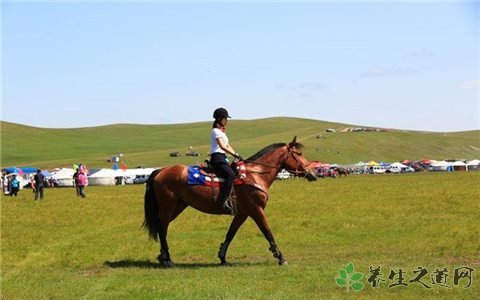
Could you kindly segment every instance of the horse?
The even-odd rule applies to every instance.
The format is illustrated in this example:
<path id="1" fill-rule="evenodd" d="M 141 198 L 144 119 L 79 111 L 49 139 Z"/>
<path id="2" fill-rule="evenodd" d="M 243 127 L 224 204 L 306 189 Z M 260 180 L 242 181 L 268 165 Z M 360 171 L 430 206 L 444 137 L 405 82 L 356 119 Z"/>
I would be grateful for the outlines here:
<path id="1" fill-rule="evenodd" d="M 276 143 L 266 147 L 251 157 L 245 160 L 246 174 L 245 184 L 234 185 L 234 192 L 236 200 L 236 211 L 225 238 L 219 249 L 218 256 L 221 265 L 227 265 L 226 256 L 228 248 L 236 233 L 249 216 L 253 219 L 269 243 L 269 249 L 280 265 L 287 265 L 287 261 L 282 254 L 277 245 L 268 224 L 264 210 L 269 199 L 268 190 L 275 179 L 280 170 L 284 168 L 288 171 L 311 181 L 317 180 L 309 161 L 302 156 L 303 145 L 296 142 L 296 137 L 289 143 Z M 176 165 L 155 170 L 146 181 L 146 189 L 144 201 L 144 207 L 145 217 L 143 227 L 147 230 L 150 237 L 156 241 L 160 240 L 160 253 L 157 258 L 162 267 L 175 267 L 170 255 L 167 240 L 168 225 L 189 206 L 204 213 L 220 215 L 226 213 L 218 207 L 212 187 L 201 185 L 188 185 L 187 180 L 188 167 L 184 165 Z"/>

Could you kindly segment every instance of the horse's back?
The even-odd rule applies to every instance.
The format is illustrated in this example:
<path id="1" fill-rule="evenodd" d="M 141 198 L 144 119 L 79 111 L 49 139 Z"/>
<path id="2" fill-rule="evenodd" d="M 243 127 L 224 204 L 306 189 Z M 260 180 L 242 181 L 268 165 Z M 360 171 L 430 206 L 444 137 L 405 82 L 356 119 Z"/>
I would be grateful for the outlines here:
<path id="1" fill-rule="evenodd" d="M 177 182 L 186 182 L 188 166 L 180 164 L 177 165 L 169 166 L 161 168 L 161 171 L 154 177 L 154 181 L 158 183 L 165 184 L 169 183 L 171 184 Z"/>

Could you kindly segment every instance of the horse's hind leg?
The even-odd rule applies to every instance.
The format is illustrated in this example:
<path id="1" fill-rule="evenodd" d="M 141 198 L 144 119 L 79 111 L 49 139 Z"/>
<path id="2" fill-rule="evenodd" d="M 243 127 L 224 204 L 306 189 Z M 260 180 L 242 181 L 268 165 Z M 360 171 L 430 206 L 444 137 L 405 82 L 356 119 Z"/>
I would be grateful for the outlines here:
<path id="1" fill-rule="evenodd" d="M 159 232 L 160 242 L 160 254 L 158 257 L 158 259 L 161 265 L 165 267 L 174 267 L 174 264 L 170 257 L 169 249 L 167 241 L 167 234 L 169 222 L 169 220 L 165 221 L 161 219 L 161 224 Z"/>
<path id="2" fill-rule="evenodd" d="M 218 256 L 221 261 L 221 265 L 227 265 L 226 258 L 226 253 L 230 243 L 233 239 L 236 233 L 240 227 L 245 221 L 248 217 L 245 215 L 236 215 L 232 221 L 232 222 L 227 233 L 225 241 L 220 245 L 220 250 L 219 248 Z"/>
<path id="3" fill-rule="evenodd" d="M 160 264 L 165 267 L 174 267 L 174 264 L 170 257 L 169 248 L 167 240 L 168 229 L 169 223 L 175 219 L 188 205 L 184 201 L 178 200 L 175 205 L 173 212 L 169 213 L 164 213 L 160 215 L 160 220 L 161 224 L 159 232 L 160 242 L 160 254 L 158 257 Z"/>

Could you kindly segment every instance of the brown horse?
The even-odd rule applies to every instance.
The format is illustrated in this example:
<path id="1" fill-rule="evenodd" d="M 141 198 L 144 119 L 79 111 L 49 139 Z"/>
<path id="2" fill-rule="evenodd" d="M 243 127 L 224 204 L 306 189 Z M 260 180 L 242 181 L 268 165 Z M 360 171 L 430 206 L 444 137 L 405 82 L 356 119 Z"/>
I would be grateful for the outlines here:
<path id="1" fill-rule="evenodd" d="M 234 186 L 236 197 L 236 213 L 228 230 L 225 241 L 221 244 L 218 256 L 222 265 L 226 265 L 226 253 L 229 245 L 239 228 L 249 216 L 253 219 L 269 243 L 269 249 L 280 265 L 288 264 L 276 244 L 272 233 L 268 225 L 264 210 L 268 200 L 268 189 L 275 179 L 279 171 L 283 168 L 298 175 L 306 177 L 309 181 L 316 180 L 314 173 L 308 161 L 303 157 L 301 152 L 303 145 L 296 143 L 296 136 L 290 144 L 281 143 L 268 146 L 246 160 L 247 177 L 246 184 Z M 157 241 L 159 236 L 160 242 L 160 253 L 158 260 L 162 266 L 173 267 L 174 265 L 170 257 L 167 239 L 168 226 L 186 207 L 190 206 L 202 212 L 212 214 L 220 214 L 224 213 L 218 208 L 215 198 L 212 194 L 212 188 L 208 186 L 187 184 L 187 167 L 181 164 L 156 170 L 152 173 L 147 181 L 145 197 L 145 220 L 143 226 L 148 230 L 150 237 Z"/>

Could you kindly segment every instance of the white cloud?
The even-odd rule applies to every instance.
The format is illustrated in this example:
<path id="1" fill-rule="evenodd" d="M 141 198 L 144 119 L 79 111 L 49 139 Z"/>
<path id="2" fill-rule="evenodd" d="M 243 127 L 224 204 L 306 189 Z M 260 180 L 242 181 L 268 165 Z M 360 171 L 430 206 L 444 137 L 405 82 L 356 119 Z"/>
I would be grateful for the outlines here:
<path id="1" fill-rule="evenodd" d="M 477 80 L 472 80 L 464 82 L 460 85 L 460 88 L 463 89 L 472 89 L 479 88 L 480 86 L 480 79 L 475 79 Z"/>

